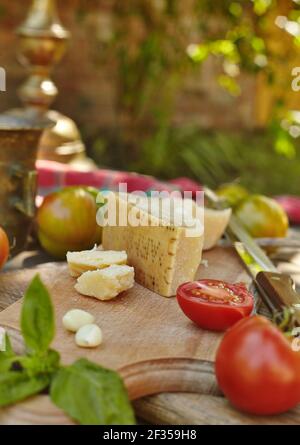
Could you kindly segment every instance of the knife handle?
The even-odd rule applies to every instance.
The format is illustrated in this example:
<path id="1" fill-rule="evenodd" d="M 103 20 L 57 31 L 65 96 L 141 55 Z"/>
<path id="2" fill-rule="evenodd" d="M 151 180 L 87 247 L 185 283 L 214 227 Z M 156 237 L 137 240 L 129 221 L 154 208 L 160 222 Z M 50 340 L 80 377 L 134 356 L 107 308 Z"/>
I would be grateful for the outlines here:
<path id="1" fill-rule="evenodd" d="M 256 277 L 257 284 L 259 285 L 266 294 L 272 304 L 278 311 L 282 311 L 286 307 L 291 307 L 295 309 L 294 304 L 300 304 L 300 295 L 295 291 L 294 287 L 294 283 L 290 276 L 284 274 L 272 272 L 263 272 L 258 273 Z"/>

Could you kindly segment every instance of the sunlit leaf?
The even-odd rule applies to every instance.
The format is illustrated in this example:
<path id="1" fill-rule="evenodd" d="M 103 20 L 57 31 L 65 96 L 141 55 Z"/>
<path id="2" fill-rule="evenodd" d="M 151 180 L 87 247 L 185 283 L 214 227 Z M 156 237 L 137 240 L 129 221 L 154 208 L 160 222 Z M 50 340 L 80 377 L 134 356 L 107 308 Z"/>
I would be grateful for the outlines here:
<path id="1" fill-rule="evenodd" d="M 220 75 L 218 78 L 218 82 L 220 86 L 227 90 L 231 95 L 236 96 L 240 95 L 241 93 L 241 89 L 239 85 L 232 77 L 225 75 Z"/>
<path id="2" fill-rule="evenodd" d="M 240 3 L 236 2 L 231 2 L 229 6 L 229 11 L 233 16 L 237 17 L 241 16 L 242 12 L 242 7 Z"/>
<path id="3" fill-rule="evenodd" d="M 236 52 L 236 48 L 234 44 L 231 40 L 217 40 L 213 42 L 212 42 L 210 46 L 212 52 L 217 54 L 221 54 L 225 56 L 229 56 L 234 54 Z"/>
<path id="4" fill-rule="evenodd" d="M 290 159 L 294 158 L 296 153 L 295 147 L 293 143 L 288 136 L 280 135 L 275 142 L 275 151 L 279 154 L 283 155 Z"/>
<path id="5" fill-rule="evenodd" d="M 263 39 L 259 37 L 256 36 L 251 39 L 251 45 L 255 52 L 261 53 L 262 52 L 265 50 L 265 43 Z"/>
<path id="6" fill-rule="evenodd" d="M 254 11 L 257 15 L 261 15 L 265 14 L 272 4 L 272 0 L 252 0 L 254 4 Z"/>
<path id="7" fill-rule="evenodd" d="M 187 48 L 187 53 L 191 59 L 195 62 L 201 63 L 202 62 L 208 57 L 209 53 L 208 47 L 206 45 L 202 44 L 190 44 Z"/>

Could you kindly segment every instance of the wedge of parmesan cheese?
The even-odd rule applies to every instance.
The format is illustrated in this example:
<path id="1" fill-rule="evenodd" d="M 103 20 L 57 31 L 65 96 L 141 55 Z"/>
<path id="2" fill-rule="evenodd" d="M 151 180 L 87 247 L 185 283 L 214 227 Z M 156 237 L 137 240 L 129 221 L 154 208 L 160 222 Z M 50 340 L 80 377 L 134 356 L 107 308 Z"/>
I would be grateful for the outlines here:
<path id="1" fill-rule="evenodd" d="M 95 270 L 105 268 L 112 265 L 119 265 L 126 264 L 127 260 L 127 255 L 125 251 L 107 251 L 95 249 L 85 251 L 77 252 L 67 252 L 67 260 L 71 277 L 78 277 L 83 273 L 90 270 Z"/>
<path id="2" fill-rule="evenodd" d="M 78 292 L 84 295 L 94 297 L 100 300 L 109 300 L 114 298 L 120 293 L 133 287 L 134 283 L 134 268 L 126 265 L 112 265 L 112 266 L 102 269 L 84 272 L 77 280 L 75 288 Z"/>
<path id="3" fill-rule="evenodd" d="M 218 242 L 224 233 L 229 222 L 231 215 L 231 208 L 220 210 L 216 210 L 208 208 L 205 208 L 204 213 L 204 243 L 203 250 L 208 250 L 214 247 Z"/>
<path id="4" fill-rule="evenodd" d="M 128 264 L 134 267 L 136 281 L 142 285 L 165 297 L 174 296 L 179 285 L 187 281 L 193 280 L 201 260 L 203 240 L 203 232 L 195 236 L 188 236 L 186 227 L 174 225 L 165 221 L 161 221 L 159 217 L 148 212 L 143 208 L 119 195 L 115 197 L 117 201 L 116 212 L 116 221 L 119 221 L 119 213 L 130 215 L 131 220 L 140 220 L 141 225 L 135 226 L 129 224 L 123 225 L 104 224 L 102 242 L 104 249 L 125 250 L 128 257 Z"/>

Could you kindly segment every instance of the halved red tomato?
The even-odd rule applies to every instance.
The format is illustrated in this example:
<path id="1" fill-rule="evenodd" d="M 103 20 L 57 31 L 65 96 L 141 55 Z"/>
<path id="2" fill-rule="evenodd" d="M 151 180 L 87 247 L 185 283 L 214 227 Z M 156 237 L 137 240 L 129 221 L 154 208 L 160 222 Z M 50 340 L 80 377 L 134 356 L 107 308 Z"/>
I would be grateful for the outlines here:
<path id="1" fill-rule="evenodd" d="M 182 284 L 177 290 L 177 298 L 179 305 L 184 313 L 189 318 L 199 326 L 204 329 L 219 331 L 223 331 L 227 329 L 243 318 L 251 314 L 254 304 L 254 299 L 251 293 L 247 289 L 245 283 L 239 283 L 233 284 L 218 280 L 208 279 L 205 279 Z"/>

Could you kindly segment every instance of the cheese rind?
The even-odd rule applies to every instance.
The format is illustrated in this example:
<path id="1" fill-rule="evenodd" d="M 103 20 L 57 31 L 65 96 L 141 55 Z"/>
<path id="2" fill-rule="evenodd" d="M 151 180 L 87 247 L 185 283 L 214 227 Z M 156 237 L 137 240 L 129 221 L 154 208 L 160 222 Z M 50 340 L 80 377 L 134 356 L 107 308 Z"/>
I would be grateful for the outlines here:
<path id="1" fill-rule="evenodd" d="M 127 255 L 125 251 L 105 251 L 97 249 L 90 250 L 78 252 L 67 252 L 67 260 L 69 268 L 70 275 L 74 277 L 78 277 L 83 273 L 90 270 L 94 270 L 101 269 L 107 267 L 111 265 L 119 265 L 126 264 L 127 260 Z"/>
<path id="2" fill-rule="evenodd" d="M 75 288 L 78 292 L 84 295 L 94 297 L 100 300 L 109 300 L 115 297 L 122 292 L 131 288 L 134 284 L 134 268 L 126 265 L 112 265 L 112 266 L 102 269 L 84 272 L 77 280 Z"/>
<path id="3" fill-rule="evenodd" d="M 135 278 L 138 283 L 163 296 L 174 296 L 179 285 L 187 281 L 193 280 L 201 260 L 203 240 L 203 233 L 194 237 L 187 236 L 186 227 L 179 227 L 172 225 L 161 224 L 158 217 L 150 214 L 143 209 L 119 197 L 115 197 L 118 202 L 117 209 L 117 213 L 121 212 L 130 213 L 132 217 L 141 221 L 146 226 L 113 226 L 107 225 L 103 227 L 103 235 L 102 242 L 104 249 L 123 250 L 127 251 L 128 263 L 135 268 Z"/>

